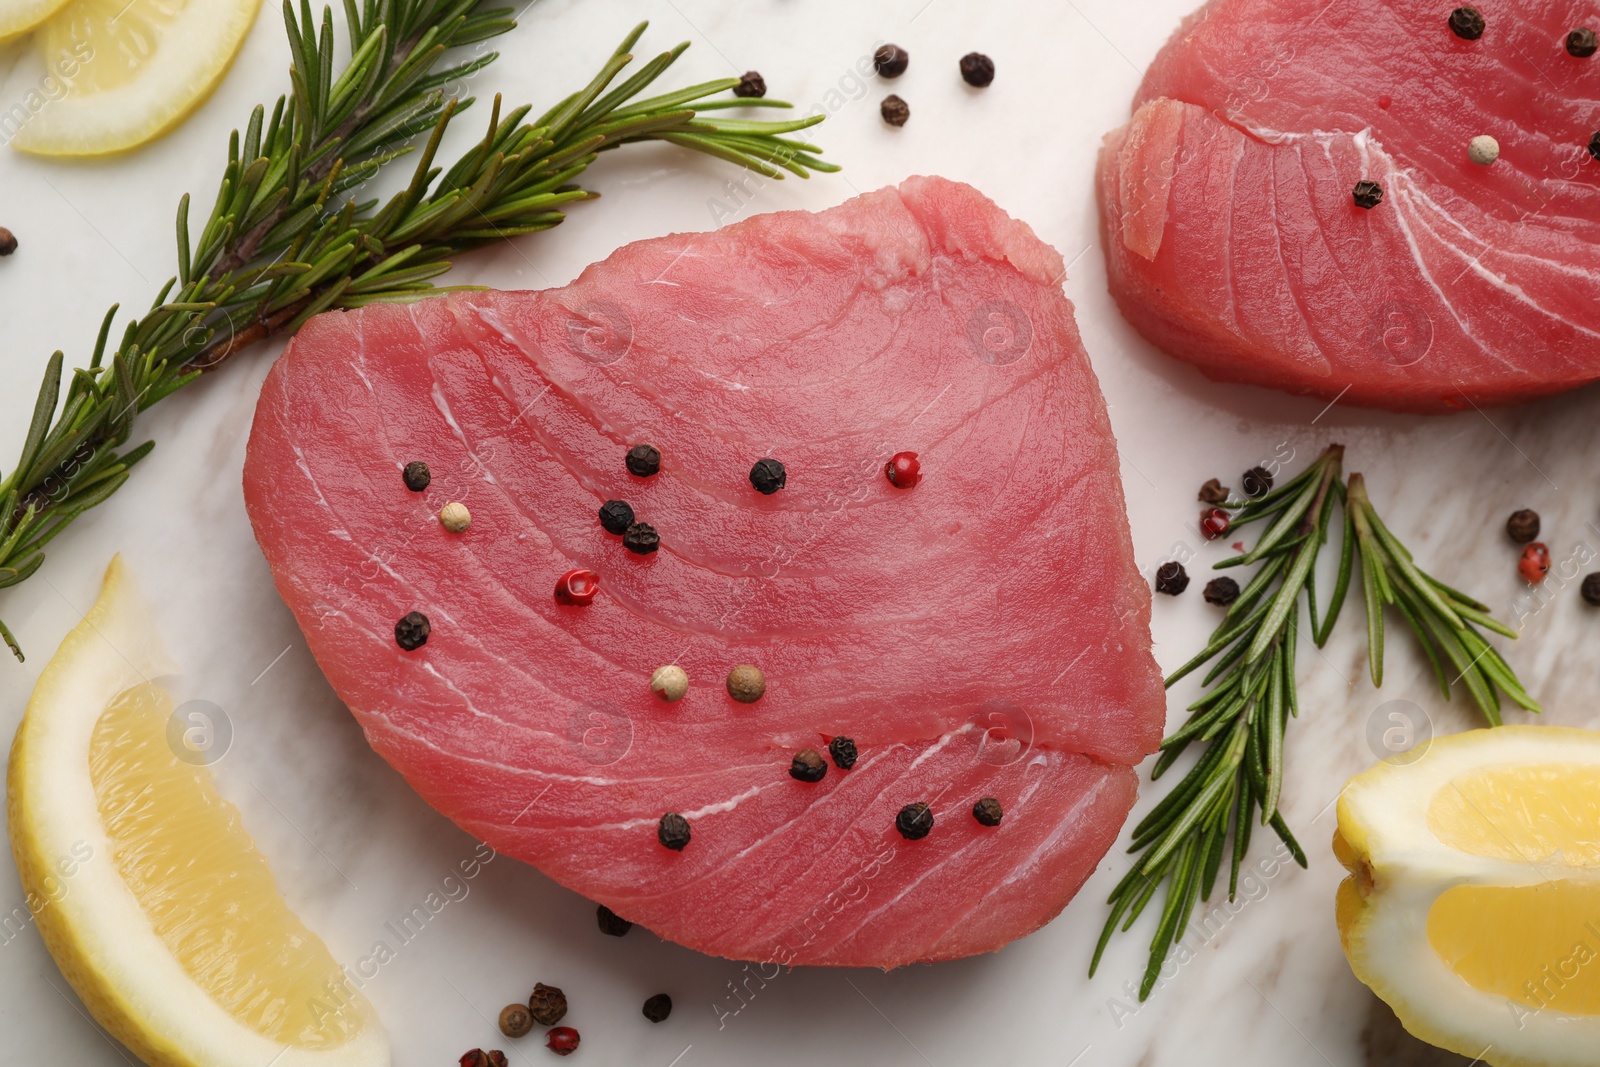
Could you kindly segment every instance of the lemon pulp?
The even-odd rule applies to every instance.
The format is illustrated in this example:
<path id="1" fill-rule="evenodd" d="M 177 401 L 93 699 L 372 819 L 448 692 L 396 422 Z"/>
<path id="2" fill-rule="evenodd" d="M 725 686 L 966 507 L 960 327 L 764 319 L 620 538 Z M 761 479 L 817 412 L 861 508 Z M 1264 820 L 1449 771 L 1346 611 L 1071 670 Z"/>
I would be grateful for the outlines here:
<path id="1" fill-rule="evenodd" d="M 112 844 L 112 860 L 168 950 L 195 982 L 237 1020 L 268 1039 L 309 1049 L 329 1049 L 347 1042 L 366 1022 L 360 1011 L 338 1010 L 345 976 L 323 943 L 286 907 L 265 860 L 243 828 L 237 809 L 216 792 L 208 769 L 178 760 L 168 742 L 165 729 L 174 705 L 167 691 L 148 683 L 128 689 L 108 705 L 93 727 L 88 766 L 100 816 Z"/>
<path id="2" fill-rule="evenodd" d="M 92 48 L 93 62 L 84 64 L 71 80 L 74 89 L 97 93 L 117 89 L 133 82 L 157 51 L 167 26 L 176 21 L 190 5 L 189 0 L 76 0 L 40 30 L 44 56 L 70 55 L 85 44 Z"/>
<path id="3" fill-rule="evenodd" d="M 1429 911 L 1426 934 L 1434 950 L 1459 976 L 1477 989 L 1535 1008 L 1548 1008 L 1574 1015 L 1600 1015 L 1600 885 L 1560 880 L 1522 887 L 1456 886 L 1440 894 Z"/>
<path id="4" fill-rule="evenodd" d="M 1440 842 L 1458 851 L 1489 858 L 1556 866 L 1585 867 L 1600 865 L 1600 766 L 1561 763 L 1487 766 L 1453 777 L 1430 801 L 1427 816 L 1429 829 Z"/>

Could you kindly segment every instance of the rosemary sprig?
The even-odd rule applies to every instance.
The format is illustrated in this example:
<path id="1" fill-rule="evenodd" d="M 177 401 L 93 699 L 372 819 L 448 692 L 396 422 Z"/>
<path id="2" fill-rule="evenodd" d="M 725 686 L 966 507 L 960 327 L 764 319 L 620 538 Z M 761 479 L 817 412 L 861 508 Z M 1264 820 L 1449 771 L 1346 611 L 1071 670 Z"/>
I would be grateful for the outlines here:
<path id="1" fill-rule="evenodd" d="M 434 158 L 450 121 L 473 101 L 446 97 L 444 87 L 467 79 L 497 58 L 491 52 L 440 67 L 448 50 L 502 35 L 514 27 L 510 10 L 475 0 L 343 0 L 351 57 L 336 77 L 333 13 L 324 7 L 319 29 L 308 0 L 282 11 L 291 49 L 291 92 L 270 111 L 256 107 L 242 137 L 234 130 L 220 189 L 197 238 L 191 240 L 190 197 L 184 194 L 177 209 L 177 270 L 142 319 L 130 321 L 107 356 L 116 305 L 104 317 L 88 368 L 74 370 L 62 397 L 63 353 L 50 358 L 19 460 L 0 483 L 0 589 L 24 582 L 44 563 L 44 547 L 80 515 L 111 497 L 154 444 L 148 441 L 124 452 L 136 416 L 257 340 L 297 327 L 321 310 L 414 300 L 435 291 L 430 280 L 450 269 L 453 256 L 496 241 L 557 226 L 569 204 L 599 195 L 573 184 L 601 152 L 642 140 L 672 143 L 777 178 L 839 169 L 817 158 L 818 147 L 789 136 L 823 120 L 820 115 L 777 123 L 707 117 L 729 107 L 789 107 L 779 100 L 724 97 L 739 79 L 719 79 L 640 99 L 689 45 L 657 55 L 616 85 L 646 24 L 635 27 L 590 83 L 530 122 L 527 105 L 503 114 L 497 96 L 483 138 L 446 170 Z M 409 185 L 382 205 L 347 196 L 396 158 L 412 152 L 427 132 Z M 0 635 L 20 661 L 24 653 L 2 621 Z"/>
<path id="2" fill-rule="evenodd" d="M 1234 527 L 1261 521 L 1266 528 L 1250 551 L 1217 563 L 1217 569 L 1259 564 L 1203 650 L 1166 679 L 1167 687 L 1215 659 L 1203 682 L 1208 691 L 1188 707 L 1189 721 L 1163 740 L 1151 777 L 1159 780 L 1190 746 L 1205 748 L 1194 766 L 1133 830 L 1130 852 L 1142 853 L 1108 898 L 1111 910 L 1090 964 L 1092 977 L 1115 930 L 1128 931 L 1164 883 L 1168 886 L 1138 997 L 1147 999 L 1174 944 L 1183 937 L 1196 902 L 1210 899 L 1232 836 L 1228 896 L 1233 900 L 1254 824 L 1270 826 L 1302 867 L 1308 862 L 1281 813 L 1283 740 L 1288 721 L 1299 713 L 1294 670 L 1302 598 L 1306 602 L 1310 636 L 1319 648 L 1326 642 L 1345 600 L 1359 555 L 1373 682 L 1382 685 L 1383 607 L 1394 604 L 1416 633 L 1447 700 L 1454 681 L 1462 681 L 1490 724 L 1500 724 L 1499 691 L 1530 712 L 1540 710 L 1500 655 L 1484 640 L 1477 626 L 1514 639 L 1515 632 L 1489 615 L 1487 606 L 1425 575 L 1375 512 L 1360 474 L 1342 480 L 1343 447 L 1334 444 L 1297 477 L 1252 502 L 1228 502 Z M 1333 527 L 1336 502 L 1342 505 L 1340 556 L 1335 583 L 1322 619 L 1318 620 L 1314 567 Z M 1459 673 L 1448 679 L 1444 659 Z"/>

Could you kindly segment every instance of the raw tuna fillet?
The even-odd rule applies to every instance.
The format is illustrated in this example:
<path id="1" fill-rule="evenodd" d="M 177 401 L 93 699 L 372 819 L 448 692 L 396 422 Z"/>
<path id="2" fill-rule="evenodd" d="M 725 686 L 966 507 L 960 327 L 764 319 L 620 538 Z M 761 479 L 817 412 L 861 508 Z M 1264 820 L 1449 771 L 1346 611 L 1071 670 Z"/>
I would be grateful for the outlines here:
<path id="1" fill-rule="evenodd" d="M 316 658 L 375 746 L 429 802 L 472 834 L 664 937 L 712 954 L 767 962 L 885 966 L 991 951 L 1045 924 L 1069 901 L 1116 836 L 1137 792 L 1133 765 L 1157 746 L 1165 702 L 1148 635 L 1149 594 L 1133 565 L 1112 428 L 1065 298 L 1059 254 L 968 186 L 921 177 L 818 214 L 792 211 L 625 247 L 562 290 L 470 293 L 316 317 L 301 331 L 265 382 L 248 448 L 245 497 L 258 540 Z M 606 500 L 623 500 L 660 533 L 659 552 L 636 555 L 598 521 Z M 790 776 L 794 755 L 851 737 L 860 759 L 811 783 Z M 600 591 L 587 606 L 557 602 L 556 582 L 574 567 L 596 572 Z M 742 663 L 764 671 L 766 694 L 753 705 L 731 700 L 724 679 Z M 681 664 L 692 682 L 686 698 L 670 704 L 650 691 L 653 670 Z M 897 813 L 917 801 L 932 805 L 933 831 L 914 841 L 897 832 Z M 413 652 L 397 646 L 396 621 L 415 610 L 428 616 L 432 635 Z M 752 488 L 751 466 L 767 456 L 785 464 L 787 484 L 768 496 Z M 658 843 L 658 821 L 669 811 L 686 817 L 693 837 L 680 852 Z M 891 485 L 884 465 L 901 450 L 919 454 L 920 485 Z M 641 478 L 624 466 L 631 445 L 657 447 L 660 473 Z M 435 516 L 451 500 L 470 508 L 470 528 L 450 534 Z M 400 473 L 414 459 L 430 464 L 431 485 L 412 493 Z M 1000 826 L 980 825 L 971 810 L 985 796 L 1003 804 Z"/>
<path id="2" fill-rule="evenodd" d="M 1593 4 L 1487 1 L 1479 5 L 1487 27 L 1476 41 L 1459 37 L 1447 24 L 1453 5 L 1409 0 L 1213 0 L 1183 24 L 1145 75 L 1130 124 L 1108 136 L 1100 157 L 1099 192 L 1110 287 L 1129 322 L 1156 345 L 1217 379 L 1261 384 L 1366 405 L 1434 413 L 1511 402 L 1574 388 L 1600 375 L 1600 140 L 1600 57 L 1578 58 L 1564 47 L 1569 30 L 1600 21 Z M 1482 166 L 1468 158 L 1469 141 L 1482 134 L 1498 141 L 1499 160 Z M 1364 179 L 1381 185 L 1383 201 L 1368 210 L 1356 205 L 1353 190 Z"/>

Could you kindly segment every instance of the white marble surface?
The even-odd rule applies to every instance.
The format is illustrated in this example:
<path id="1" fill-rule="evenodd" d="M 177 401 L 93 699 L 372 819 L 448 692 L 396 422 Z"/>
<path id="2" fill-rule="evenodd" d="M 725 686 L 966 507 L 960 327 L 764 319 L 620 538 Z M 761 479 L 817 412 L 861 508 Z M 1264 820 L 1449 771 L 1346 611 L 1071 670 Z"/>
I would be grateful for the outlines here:
<path id="1" fill-rule="evenodd" d="M 1093 155 L 1102 132 L 1123 120 L 1141 70 L 1192 0 L 968 3 L 964 0 L 546 0 L 531 7 L 473 91 L 544 103 L 582 81 L 635 19 L 651 18 L 648 47 L 693 40 L 676 81 L 761 69 L 774 95 L 836 111 L 816 135 L 846 172 L 808 182 L 750 183 L 749 211 L 825 206 L 919 171 L 971 181 L 1061 249 L 1072 264 L 1067 286 L 1119 433 L 1137 559 L 1149 573 L 1180 544 L 1206 562 L 1222 555 L 1195 535 L 1195 487 L 1292 448 L 1301 462 L 1330 440 L 1343 441 L 1383 512 L 1425 565 L 1512 615 L 1524 590 L 1499 523 L 1518 505 L 1538 508 L 1556 561 L 1600 547 L 1592 391 L 1518 409 L 1431 419 L 1385 416 L 1208 382 L 1151 350 L 1122 323 L 1105 291 L 1091 191 Z M 1138 978 L 1153 916 L 1114 944 L 1096 981 L 1083 976 L 1108 891 L 1128 862 L 1114 851 L 1073 907 L 1041 932 L 989 957 L 889 973 L 803 970 L 748 984 L 743 1005 L 728 990 L 748 972 L 636 932 L 619 941 L 597 935 L 591 905 L 508 858 L 495 861 L 367 983 L 404 1067 L 447 1064 L 469 1046 L 505 1047 L 515 1063 L 545 1062 L 538 1044 L 501 1041 L 489 1020 L 538 979 L 564 986 L 583 1037 L 582 1062 L 665 1066 L 834 1061 L 891 1065 L 1231 1065 L 1461 1062 L 1407 1040 L 1344 965 L 1333 926 L 1332 800 L 1344 779 L 1372 762 L 1365 726 L 1386 700 L 1415 700 L 1442 732 L 1473 725 L 1468 707 L 1438 701 L 1415 649 L 1395 640 L 1382 693 L 1369 687 L 1358 619 L 1350 614 L 1323 656 L 1301 656 L 1301 719 L 1290 729 L 1285 811 L 1311 855 L 1311 869 L 1269 868 L 1235 916 L 1136 1013 L 1123 985 Z M 26 666 L 0 662 L 0 732 L 9 737 L 40 667 L 94 595 L 108 556 L 123 550 L 155 600 L 162 629 L 185 666 L 179 697 L 211 700 L 228 712 L 236 738 L 217 772 L 296 908 L 346 962 L 357 961 L 476 846 L 427 807 L 373 754 L 316 669 L 254 546 L 238 478 L 255 390 L 277 348 L 265 347 L 142 418 L 139 429 L 161 443 L 128 487 L 59 542 L 34 580 L 0 596 L 0 611 L 31 654 Z M 22 250 L 0 264 L 0 463 L 16 456 L 40 368 L 56 346 L 84 359 L 105 305 L 145 303 L 173 267 L 171 211 L 184 189 L 210 203 L 227 131 L 282 88 L 288 58 L 275 5 L 268 3 L 236 69 L 197 117 L 161 144 L 118 160 L 69 166 L 0 153 L 0 222 L 17 232 Z M 587 177 L 607 198 L 578 208 L 566 226 L 466 260 L 453 278 L 511 288 L 558 285 L 626 240 L 714 226 L 711 204 L 739 174 L 668 149 L 649 148 L 605 159 Z M 31 929 L 0 944 L 0 1063 L 120 1064 L 127 1057 L 89 1023 Z M 1594 726 L 1598 617 L 1579 602 L 1574 582 L 1535 612 L 1508 657 L 1559 723 Z M 1168 669 L 1189 655 L 1214 620 L 1199 573 L 1187 595 L 1155 605 L 1157 654 Z M 904 130 L 888 130 L 876 115 L 886 84 L 861 85 L 852 70 L 884 38 L 912 52 L 911 71 L 892 86 L 914 110 Z M 999 76 L 982 94 L 958 81 L 956 58 L 974 48 L 994 56 Z M 664 989 L 678 1005 L 669 1022 L 653 1027 L 638 1013 L 643 997 Z M 22 903 L 8 851 L 0 861 L 0 912 Z M 14 78 L 0 99 L 7 105 L 27 88 Z"/>

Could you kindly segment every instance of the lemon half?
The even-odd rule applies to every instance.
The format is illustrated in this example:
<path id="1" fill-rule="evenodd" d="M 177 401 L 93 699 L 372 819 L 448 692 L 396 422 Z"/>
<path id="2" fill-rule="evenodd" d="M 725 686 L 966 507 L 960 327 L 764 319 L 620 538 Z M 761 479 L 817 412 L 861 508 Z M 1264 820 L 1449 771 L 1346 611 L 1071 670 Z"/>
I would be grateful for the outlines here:
<path id="1" fill-rule="evenodd" d="M 1335 852 L 1351 873 L 1338 890 L 1337 920 L 1347 957 L 1357 977 L 1388 1002 L 1408 1030 L 1431 1043 L 1498 1067 L 1581 1067 L 1600 1063 L 1600 732 L 1539 726 L 1504 726 L 1437 739 L 1412 762 L 1386 761 L 1349 781 L 1339 799 Z"/>
<path id="2" fill-rule="evenodd" d="M 10 109 L 14 147 L 48 156 L 100 156 L 125 151 L 154 139 L 173 129 L 208 97 L 230 66 L 252 26 L 261 0 L 73 0 L 46 20 L 37 33 L 38 52 L 45 69 L 36 86 Z"/>
<path id="3" fill-rule="evenodd" d="M 0 45 L 22 35 L 47 19 L 62 7 L 69 0 L 0 0 Z"/>
<path id="4" fill-rule="evenodd" d="M 20 876 L 40 934 L 56 962 L 95 1019 L 148 1064 L 163 1067 L 381 1067 L 389 1063 L 388 1042 L 368 1003 L 354 990 L 325 946 L 288 908 L 233 806 L 217 794 L 208 768 L 181 758 L 167 737 L 173 702 L 155 679 L 174 672 L 137 589 L 119 559 L 112 560 L 96 605 L 62 644 L 41 675 L 11 750 L 7 794 L 9 832 Z"/>

